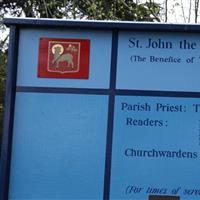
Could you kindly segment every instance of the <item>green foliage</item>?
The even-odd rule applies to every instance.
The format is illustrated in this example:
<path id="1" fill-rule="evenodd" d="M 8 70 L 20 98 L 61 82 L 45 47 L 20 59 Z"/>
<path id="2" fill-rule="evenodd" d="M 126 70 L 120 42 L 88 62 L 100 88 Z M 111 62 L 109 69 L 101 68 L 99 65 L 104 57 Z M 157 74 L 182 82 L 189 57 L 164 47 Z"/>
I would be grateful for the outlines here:
<path id="1" fill-rule="evenodd" d="M 7 37 L 0 41 L 0 143 L 1 145 L 1 140 L 3 124 L 3 108 L 4 98 L 5 88 L 6 72 L 7 55 L 7 49 L 6 45 Z M 0 30 L 1 32 L 5 30 L 5 26 L 1 23 L 0 24 Z M 3 16 L 2 12 L 1 14 L 0 12 L 0 23 Z"/>
<path id="2" fill-rule="evenodd" d="M 160 8 L 159 4 L 155 3 L 150 0 L 145 3 L 135 3 L 138 1 L 128 0 L 75 0 L 14 0 L 3 0 L 0 4 L 0 10 L 5 13 L 9 13 L 14 16 L 20 16 L 25 15 L 26 17 L 55 18 L 81 18 L 101 20 L 117 20 L 140 21 L 160 21 L 159 16 Z"/>
<path id="3" fill-rule="evenodd" d="M 3 108 L 4 98 L 5 88 L 6 72 L 6 66 L 5 68 L 7 61 L 7 53 L 4 51 L 0 50 L 0 139 L 1 137 L 2 128 L 3 122 Z M 1 43 L 2 45 L 2 42 Z"/>
<path id="4" fill-rule="evenodd" d="M 63 13 L 63 10 L 60 8 L 63 8 L 63 1 L 49 0 L 3 0 L 0 4 L 0 8 L 2 12 L 11 14 L 12 16 L 16 16 L 18 17 L 24 15 L 27 17 L 38 17 L 43 18 L 47 17 L 51 18 L 53 17 L 57 18 L 61 18 Z"/>
<path id="5" fill-rule="evenodd" d="M 160 9 L 159 5 L 150 1 L 145 3 L 135 3 L 134 1 L 130 0 L 120 0 L 112 1 L 104 0 L 98 1 L 90 0 L 88 1 L 82 0 L 76 2 L 77 10 L 81 11 L 83 16 L 86 15 L 88 19 L 107 20 L 117 20 L 138 21 L 160 21 L 158 16 L 159 16 Z"/>

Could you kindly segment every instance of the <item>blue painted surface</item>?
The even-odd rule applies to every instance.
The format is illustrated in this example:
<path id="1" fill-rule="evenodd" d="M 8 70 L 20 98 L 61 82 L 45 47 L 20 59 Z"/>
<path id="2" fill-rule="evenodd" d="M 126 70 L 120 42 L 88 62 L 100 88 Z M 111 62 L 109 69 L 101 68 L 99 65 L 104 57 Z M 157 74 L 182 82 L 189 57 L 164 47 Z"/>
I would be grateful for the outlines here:
<path id="1" fill-rule="evenodd" d="M 98 199 L 102 199 L 103 191 L 105 155 L 107 120 L 108 96 L 59 94 L 23 93 L 17 93 L 16 100 L 14 130 L 13 146 L 11 167 L 10 190 L 9 195 L 10 199 Z"/>
<path id="2" fill-rule="evenodd" d="M 166 189 L 168 195 L 172 195 L 171 190 L 181 187 L 176 195 L 181 196 L 181 200 L 198 200 L 200 195 L 186 194 L 185 190 L 198 190 L 199 180 L 200 136 L 199 129 L 200 125 L 199 114 L 194 112 L 193 103 L 199 104 L 198 98 L 186 98 L 148 97 L 148 93 L 154 97 L 161 91 L 169 91 L 169 96 L 175 95 L 170 91 L 191 92 L 200 92 L 200 81 L 199 76 L 200 72 L 199 63 L 200 42 L 198 34 L 192 33 L 119 32 L 118 60 L 116 60 L 117 43 L 116 34 L 112 45 L 112 30 L 96 30 L 86 29 L 87 22 L 84 29 L 50 29 L 20 28 L 17 86 L 27 89 L 26 93 L 17 92 L 14 120 L 14 132 L 9 196 L 11 200 L 32 199 L 102 199 L 105 191 L 111 200 L 120 199 L 146 200 L 151 193 L 147 193 L 148 187 L 163 189 L 161 192 L 152 193 L 159 195 Z M 72 38 L 91 39 L 90 58 L 89 80 L 67 79 L 59 79 L 37 78 L 38 50 L 40 37 Z M 174 151 L 191 152 L 198 156 L 191 158 L 176 158 L 148 156 L 148 152 L 152 153 L 152 148 L 156 151 Z M 121 102 L 126 102 L 130 104 L 147 103 L 151 106 L 152 111 L 121 111 Z M 161 39 L 165 41 L 170 41 L 173 45 L 173 49 L 150 49 L 146 48 L 149 38 L 153 40 Z M 126 126 L 126 117 L 137 119 L 150 119 L 158 121 L 156 126 Z M 155 112 L 156 103 L 183 105 L 183 112 Z M 144 90 L 145 97 L 139 97 L 137 92 L 133 91 L 132 96 L 115 96 L 115 69 L 117 73 L 117 89 Z M 163 63 L 149 62 L 149 56 L 164 57 L 172 56 L 181 59 L 181 63 Z M 133 156 L 128 157 L 123 154 L 127 148 L 146 151 L 146 155 L 139 157 Z M 193 49 L 184 50 L 177 46 L 181 39 L 198 45 Z M 152 24 L 130 26 L 123 23 L 121 27 L 142 30 L 149 29 L 153 30 Z M 138 48 L 129 48 L 130 43 L 128 41 L 130 37 L 138 39 L 140 43 Z M 130 56 L 137 55 L 147 58 L 145 62 L 138 61 L 130 62 Z M 140 193 L 135 192 L 125 193 L 129 186 L 142 188 Z M 109 192 L 110 155 L 112 150 L 111 189 Z M 180 30 L 187 28 L 199 30 L 192 26 L 173 26 Z M 194 57 L 194 63 L 187 64 L 186 59 Z M 169 26 L 161 26 L 163 31 L 168 30 L 172 31 Z M 62 91 L 76 93 L 78 94 L 58 94 Z M 112 107 L 116 98 L 115 111 L 113 115 Z M 130 95 L 130 91 L 120 91 L 125 95 Z M 112 80 L 110 80 L 110 64 L 112 68 Z M 194 93 L 180 93 L 191 97 Z M 105 170 L 105 155 L 107 155 L 107 167 Z M 112 133 L 112 121 L 114 115 L 114 129 Z M 106 90 L 102 93 L 96 89 L 110 89 Z M 160 26 L 156 25 L 154 30 L 158 30 Z M 49 93 L 56 90 L 58 93 L 51 94 Z M 99 24 L 102 29 L 106 24 Z M 79 95 L 77 88 L 81 88 Z M 33 94 L 31 89 L 36 88 Z M 120 24 L 115 25 L 120 29 Z M 107 120 L 109 111 L 109 123 Z M 106 136 L 108 141 L 106 148 Z M 87 24 L 94 28 L 98 27 L 94 26 Z M 113 52 L 111 57 L 111 47 Z M 112 145 L 112 135 L 114 140 Z M 117 69 L 115 65 L 117 61 Z"/>
<path id="3" fill-rule="evenodd" d="M 142 200 L 146 199 L 151 194 L 147 192 L 148 187 L 157 188 L 167 188 L 165 195 L 172 195 L 171 192 L 174 189 L 181 188 L 177 194 L 183 200 L 195 200 L 199 199 L 199 194 L 195 195 L 195 194 L 186 195 L 184 191 L 188 189 L 194 190 L 199 189 L 200 181 L 199 177 L 200 155 L 200 147 L 199 134 L 200 120 L 199 122 L 200 113 L 195 112 L 194 104 L 199 104 L 199 100 L 197 99 L 158 97 L 135 97 L 117 96 L 115 106 L 115 114 L 113 138 L 113 143 L 111 187 L 111 199 L 127 199 Z M 125 151 L 128 147 L 136 150 L 151 151 L 154 149 L 156 151 L 166 151 L 170 152 L 182 150 L 180 152 L 196 152 L 197 156 L 192 155 L 193 158 L 187 157 L 176 157 L 152 156 L 152 151 L 148 157 L 147 153 L 142 156 L 125 156 Z M 161 126 L 151 126 L 127 125 L 126 123 L 127 118 L 133 118 L 139 120 L 145 120 L 145 119 L 162 121 L 163 125 Z M 157 102 L 166 105 L 182 105 L 182 112 L 168 112 L 156 111 Z M 126 103 L 132 105 L 140 103 L 140 105 L 147 103 L 151 109 L 150 111 L 138 111 L 122 109 L 122 103 Z M 131 186 L 144 188 L 138 193 L 131 192 L 126 194 L 126 189 Z M 162 195 L 157 191 L 154 195 Z"/>
<path id="4" fill-rule="evenodd" d="M 179 33 L 137 32 L 129 32 L 121 31 L 119 34 L 118 58 L 117 79 L 117 88 L 120 89 L 150 90 L 165 91 L 175 91 L 196 92 L 200 92 L 200 81 L 199 77 L 200 71 L 200 59 L 199 55 L 200 49 L 200 43 L 199 34 L 189 33 Z M 152 41 L 160 39 L 166 42 L 171 42 L 173 46 L 171 49 L 153 48 L 146 48 L 148 45 L 149 37 Z M 150 56 L 160 57 L 165 58 L 172 57 L 181 59 L 181 63 L 163 62 L 164 63 L 154 62 L 150 62 L 149 59 Z M 196 49 L 179 49 L 179 42 L 183 40 L 187 40 L 190 44 L 196 42 Z M 134 55 L 138 55 L 141 57 L 146 57 L 146 62 L 131 62 L 130 57 Z M 135 38 L 135 42 L 139 39 L 139 47 L 129 48 L 129 45 L 133 45 L 129 41 L 130 37 Z M 194 63 L 187 63 L 186 60 L 191 58 L 194 57 Z"/>
<path id="5" fill-rule="evenodd" d="M 17 86 L 28 86 L 51 87 L 63 87 L 86 88 L 109 88 L 110 71 L 111 49 L 111 40 L 112 35 L 111 31 L 104 31 L 82 30 L 63 30 L 42 29 L 38 30 L 34 29 L 20 29 L 19 50 L 18 67 L 18 71 Z M 90 53 L 89 76 L 89 80 L 84 80 L 73 79 L 39 78 L 37 76 L 38 55 L 39 43 L 39 37 L 60 38 L 65 38 L 90 39 Z"/>

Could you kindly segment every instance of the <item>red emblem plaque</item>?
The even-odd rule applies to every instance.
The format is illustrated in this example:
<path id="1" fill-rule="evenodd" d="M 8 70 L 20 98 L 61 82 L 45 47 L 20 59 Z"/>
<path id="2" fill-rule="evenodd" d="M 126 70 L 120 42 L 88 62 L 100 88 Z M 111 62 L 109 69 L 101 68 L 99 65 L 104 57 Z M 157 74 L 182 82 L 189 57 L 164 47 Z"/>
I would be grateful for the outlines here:
<path id="1" fill-rule="evenodd" d="M 46 38 L 40 38 L 39 49 L 38 73 L 38 77 L 49 78 L 67 78 L 88 79 L 89 77 L 89 64 L 90 44 L 90 40 L 84 39 L 68 39 Z"/>

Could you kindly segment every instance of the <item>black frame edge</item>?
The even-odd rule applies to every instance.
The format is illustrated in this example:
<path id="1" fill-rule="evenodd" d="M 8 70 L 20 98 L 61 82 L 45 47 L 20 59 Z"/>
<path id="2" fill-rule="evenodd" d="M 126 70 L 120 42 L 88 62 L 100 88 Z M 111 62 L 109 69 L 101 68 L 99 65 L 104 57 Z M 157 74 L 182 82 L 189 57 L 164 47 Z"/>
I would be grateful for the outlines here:
<path id="1" fill-rule="evenodd" d="M 3 22 L 6 26 L 10 26 L 15 25 L 23 27 L 49 27 L 54 28 L 52 27 L 59 28 L 83 28 L 109 30 L 115 30 L 113 29 L 124 30 L 144 31 L 161 32 L 200 32 L 200 26 L 197 24 L 183 24 L 152 22 L 146 22 L 124 21 L 111 21 L 89 20 L 73 20 L 49 19 L 41 18 L 43 19 L 29 18 L 4 18 Z"/>
<path id="2" fill-rule="evenodd" d="M 39 93 L 51 93 L 68 94 L 84 94 L 91 95 L 108 95 L 110 91 L 108 90 L 110 89 L 102 89 L 84 88 L 68 88 L 60 87 L 62 88 L 54 87 L 40 87 L 22 86 L 17 86 L 16 88 L 16 92 Z"/>
<path id="3" fill-rule="evenodd" d="M 105 163 L 104 183 L 104 187 L 103 198 L 105 200 L 109 200 L 110 198 L 110 188 L 111 174 L 112 154 L 113 135 L 114 117 L 115 96 L 116 82 L 116 75 L 117 69 L 116 67 L 117 63 L 118 43 L 118 32 L 117 30 L 113 30 L 112 37 L 112 44 L 111 59 L 110 78 L 110 92 L 108 106 L 108 110 L 107 129 L 106 148 Z"/>
<path id="4" fill-rule="evenodd" d="M 18 47 L 19 31 L 17 27 L 15 26 L 11 26 L 10 28 L 9 51 L 8 55 L 7 74 L 6 89 L 5 100 L 4 109 L 5 107 L 4 113 L 3 134 L 2 138 L 1 151 L 0 173 L 0 200 L 4 200 L 8 199 L 10 171 L 11 155 L 12 147 L 12 143 L 14 112 L 15 97 L 16 89 L 16 82 L 18 51 Z"/>

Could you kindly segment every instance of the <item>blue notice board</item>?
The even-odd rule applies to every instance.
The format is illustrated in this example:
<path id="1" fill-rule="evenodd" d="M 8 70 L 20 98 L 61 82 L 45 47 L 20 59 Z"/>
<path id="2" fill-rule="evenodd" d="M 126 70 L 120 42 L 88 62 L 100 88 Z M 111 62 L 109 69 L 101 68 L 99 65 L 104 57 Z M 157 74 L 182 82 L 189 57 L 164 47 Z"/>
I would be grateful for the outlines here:
<path id="1" fill-rule="evenodd" d="M 200 196 L 200 51 L 200 25 L 176 25 L 145 23 L 134 23 L 52 20 L 23 19 L 10 18 L 3 20 L 10 28 L 10 34 L 7 88 L 5 100 L 4 128 L 1 149 L 0 172 L 0 200 L 42 200 L 75 199 L 114 200 L 118 199 L 141 200 L 155 200 L 159 198 L 169 200 L 198 200 Z"/>

